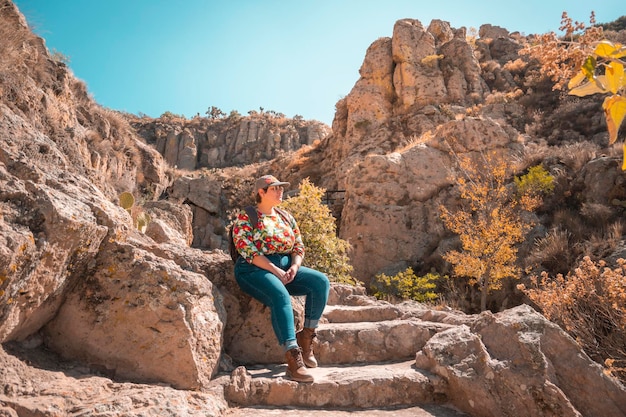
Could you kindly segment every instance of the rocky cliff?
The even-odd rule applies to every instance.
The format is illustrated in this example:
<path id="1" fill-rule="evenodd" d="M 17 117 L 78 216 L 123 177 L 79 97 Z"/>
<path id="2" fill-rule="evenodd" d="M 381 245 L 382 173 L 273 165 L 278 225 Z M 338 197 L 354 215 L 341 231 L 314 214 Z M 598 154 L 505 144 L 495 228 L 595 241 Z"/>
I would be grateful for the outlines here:
<path id="1" fill-rule="evenodd" d="M 237 114 L 226 117 L 206 118 L 197 117 L 191 120 L 169 117 L 155 119 L 130 117 L 131 124 L 146 143 L 150 144 L 162 154 L 167 163 L 182 170 L 190 171 L 202 168 L 221 168 L 246 165 L 257 162 L 269 161 L 283 154 L 293 152 L 307 145 L 311 145 L 318 142 L 330 133 L 330 127 L 318 121 L 306 121 L 300 118 L 288 119 L 283 115 L 273 112 L 251 112 L 249 116 L 243 117 Z"/>
<path id="2" fill-rule="evenodd" d="M 399 307 L 368 298 L 363 288 L 334 285 L 321 333 L 320 358 L 325 372 L 316 384 L 304 386 L 284 379 L 281 366 L 255 374 L 239 366 L 280 362 L 266 309 L 237 290 L 229 257 L 221 250 L 227 211 L 250 196 L 250 182 L 261 172 L 270 171 L 294 183 L 308 175 L 323 186 L 345 188 L 346 197 L 341 209 L 341 233 L 355 243 L 355 265 L 363 276 L 391 265 L 395 268 L 432 253 L 442 235 L 432 207 L 450 199 L 450 183 L 440 166 L 449 167 L 451 149 L 460 154 L 493 149 L 535 161 L 546 153 L 532 154 L 534 143 L 585 138 L 582 128 L 604 140 L 602 125 L 591 116 L 563 126 L 557 135 L 552 116 L 539 117 L 536 124 L 525 129 L 526 112 L 516 87 L 525 85 L 516 53 L 520 41 L 501 29 L 484 27 L 475 47 L 445 22 L 435 21 L 426 29 L 416 20 L 398 21 L 392 39 L 379 39 L 370 47 L 354 90 L 338 104 L 332 133 L 313 146 L 283 148 L 265 134 L 246 134 L 253 153 L 233 153 L 243 159 L 281 155 L 258 164 L 181 174 L 120 115 L 96 104 L 66 66 L 54 60 L 10 0 L 0 0 L 0 329 L 0 414 L 9 416 L 224 415 L 232 405 L 272 405 L 284 408 L 286 399 L 299 407 L 343 408 L 424 406 L 443 417 L 453 408 L 471 416 L 522 415 L 624 415 L 624 387 L 593 362 L 567 334 L 528 307 L 472 316 L 454 311 L 439 311 L 414 303 Z M 574 189 L 581 200 L 606 205 L 606 197 L 625 201 L 618 156 L 598 156 L 599 146 L 582 161 L 555 151 L 550 167 L 562 171 L 563 195 Z M 200 143 L 184 124 L 162 127 L 172 139 L 172 161 L 187 161 Z M 131 191 L 152 219 L 145 231 L 136 229 L 132 214 L 117 204 L 120 192 Z M 301 325 L 303 305 L 294 298 L 296 317 Z M 608 217 L 622 214 L 622 205 L 609 206 Z M 208 140 L 211 122 L 197 131 Z"/>
<path id="3" fill-rule="evenodd" d="M 566 244 L 572 247 L 586 247 L 585 240 L 594 234 L 602 241 L 601 230 L 621 218 L 626 198 L 625 177 L 620 169 L 621 149 L 607 146 L 608 137 L 600 102 L 594 97 L 578 98 L 553 91 L 551 82 L 540 75 L 537 64 L 519 51 L 533 39 L 490 25 L 482 25 L 477 36 L 468 36 L 465 28 L 455 29 L 446 22 L 434 19 L 427 27 L 414 18 L 396 21 L 392 37 L 375 40 L 366 52 L 359 78 L 348 95 L 337 103 L 332 132 L 314 146 L 303 148 L 292 154 L 282 154 L 270 161 L 248 166 L 244 172 L 226 171 L 204 175 L 193 174 L 175 182 L 171 189 L 180 201 L 187 201 L 195 212 L 194 246 L 226 249 L 224 225 L 230 209 L 249 200 L 249 177 L 270 171 L 294 184 L 307 177 L 317 185 L 338 192 L 333 207 L 341 237 L 352 244 L 351 258 L 358 279 L 368 284 L 377 273 L 394 274 L 410 266 L 419 273 L 447 271 L 441 255 L 455 244 L 454 237 L 444 227 L 437 208 L 441 203 L 452 207 L 458 200 L 452 179 L 458 159 L 466 157 L 474 158 L 495 150 L 509 162 L 514 175 L 521 175 L 531 166 L 541 163 L 555 178 L 556 189 L 541 209 L 542 214 L 532 235 L 540 239 L 559 226 L 559 216 L 566 210 L 573 218 L 568 230 L 578 230 Z M 535 239 L 528 239 L 519 252 L 528 255 L 534 251 Z M 604 226 L 592 225 L 591 218 L 602 218 Z M 613 256 L 610 250 L 597 252 L 598 257 Z M 546 261 L 533 267 L 550 269 Z M 624 33 L 611 33 L 619 41 Z M 567 272 L 567 268 L 560 264 L 558 272 Z"/>

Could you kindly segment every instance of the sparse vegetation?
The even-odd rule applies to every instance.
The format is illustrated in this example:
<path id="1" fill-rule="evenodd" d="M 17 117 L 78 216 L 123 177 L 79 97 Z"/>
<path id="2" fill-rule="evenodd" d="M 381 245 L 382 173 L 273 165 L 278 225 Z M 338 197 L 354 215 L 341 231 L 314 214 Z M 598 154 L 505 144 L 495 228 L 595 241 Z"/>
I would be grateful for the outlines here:
<path id="1" fill-rule="evenodd" d="M 65 65 L 69 65 L 70 61 L 70 57 L 60 52 L 53 49 L 51 52 L 51 57 L 54 61 L 65 64 Z"/>
<path id="2" fill-rule="evenodd" d="M 626 16 L 622 16 L 612 22 L 600 24 L 599 26 L 603 28 L 603 30 L 619 31 L 624 30 L 626 29 Z"/>
<path id="3" fill-rule="evenodd" d="M 555 82 L 553 89 L 559 90 L 567 87 L 569 94 L 580 97 L 596 94 L 607 95 L 602 104 L 609 134 L 609 145 L 615 143 L 621 125 L 626 115 L 626 78 L 624 69 L 626 53 L 626 46 L 606 40 L 601 26 L 596 25 L 594 13 L 591 13 L 589 28 L 583 23 L 574 21 L 564 12 L 562 16 L 560 30 L 565 32 L 561 38 L 553 32 L 538 37 L 537 42 L 528 45 L 522 52 L 530 55 L 541 63 L 541 72 Z M 626 171 L 626 157 L 621 168 Z"/>
<path id="4" fill-rule="evenodd" d="M 539 277 L 533 275 L 530 288 L 520 284 L 520 288 L 536 304 L 548 319 L 558 324 L 577 340 L 589 356 L 598 362 L 603 363 L 608 371 L 626 382 L 626 261 L 619 259 L 617 268 L 611 269 L 603 261 L 593 262 L 589 257 L 585 257 L 577 269 L 566 275 L 558 274 L 552 278 L 546 271 Z"/>
<path id="5" fill-rule="evenodd" d="M 405 271 L 398 272 L 395 276 L 388 276 L 383 273 L 376 275 L 375 279 L 371 286 L 370 291 L 376 298 L 388 301 L 407 300 L 413 300 L 421 302 L 430 302 L 435 300 L 440 296 L 434 291 L 437 286 L 437 281 L 449 278 L 446 276 L 442 277 L 438 274 L 430 273 L 420 277 L 415 274 L 412 268 L 408 267 Z"/>
<path id="6" fill-rule="evenodd" d="M 186 117 L 183 115 L 176 114 L 169 111 L 164 111 L 166 112 L 162 113 L 160 117 L 163 119 L 167 119 L 172 120 L 179 119 L 186 120 Z"/>
<path id="7" fill-rule="evenodd" d="M 209 118 L 210 119 L 214 120 L 216 119 L 220 119 L 226 116 L 226 114 L 222 110 L 217 107 L 213 106 L 211 106 L 207 111 L 206 113 Z"/>
<path id="8" fill-rule="evenodd" d="M 300 185 L 298 195 L 287 199 L 281 205 L 295 217 L 301 232 L 306 249 L 306 254 L 304 260 L 304 265 L 317 269 L 327 274 L 331 280 L 336 282 L 354 284 L 358 283 L 351 276 L 352 266 L 349 262 L 348 253 L 350 246 L 348 242 L 337 237 L 335 219 L 332 215 L 329 208 L 322 203 L 322 199 L 325 190 L 314 185 L 306 178 Z"/>
<path id="9" fill-rule="evenodd" d="M 132 193 L 128 192 L 124 192 L 119 195 L 119 202 L 120 206 L 126 210 L 131 216 L 135 228 L 144 233 L 147 227 L 151 220 L 150 216 L 144 210 L 140 205 L 135 205 L 135 198 Z"/>

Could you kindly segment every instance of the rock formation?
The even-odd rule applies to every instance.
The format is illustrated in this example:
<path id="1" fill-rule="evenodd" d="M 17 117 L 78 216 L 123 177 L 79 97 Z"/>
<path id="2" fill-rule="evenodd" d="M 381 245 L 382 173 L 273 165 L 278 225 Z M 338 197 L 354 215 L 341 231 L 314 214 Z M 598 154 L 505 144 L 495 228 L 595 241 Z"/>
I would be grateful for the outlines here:
<path id="1" fill-rule="evenodd" d="M 390 266 L 399 268 L 433 252 L 444 234 L 431 213 L 435 205 L 448 199 L 450 152 L 469 154 L 492 148 L 511 155 L 527 144 L 512 120 L 521 106 L 495 100 L 481 117 L 462 117 L 466 107 L 484 100 L 489 88 L 518 85 L 511 70 L 486 70 L 496 62 L 515 56 L 516 40 L 504 37 L 481 44 L 484 61 L 476 61 L 461 32 L 434 20 L 427 30 L 416 20 L 398 21 L 392 39 L 377 40 L 369 50 L 352 94 L 339 102 L 332 134 L 298 154 L 290 152 L 323 133 L 293 131 L 289 136 L 247 119 L 235 129 L 237 138 L 202 127 L 150 125 L 164 130 L 155 137 L 157 150 L 145 142 L 122 115 L 97 105 L 65 65 L 52 59 L 42 40 L 31 33 L 20 13 L 9 0 L 0 1 L 0 207 L 0 414 L 11 416 L 51 415 L 129 416 L 196 415 L 237 415 L 230 407 L 258 405 L 343 408 L 426 407 L 438 416 L 555 415 L 624 415 L 626 391 L 618 381 L 604 374 L 571 338 L 528 306 L 473 316 L 453 311 L 439 311 L 419 304 L 393 305 L 368 298 L 363 287 L 334 286 L 320 333 L 318 382 L 307 385 L 286 381 L 266 309 L 237 289 L 230 259 L 222 250 L 226 213 L 250 191 L 250 182 L 260 172 L 268 170 L 294 182 L 308 172 L 323 184 L 347 189 L 340 230 L 355 243 L 359 274 L 366 275 Z M 615 157 L 606 157 L 583 163 L 574 183 L 583 199 L 603 204 L 603 193 L 624 202 L 621 172 L 608 170 L 619 164 Z M 226 157 L 268 158 L 268 162 L 207 173 L 190 172 L 182 175 L 165 161 L 193 170 L 201 160 L 224 162 Z M 137 196 L 138 208 L 152 217 L 145 233 L 135 227 L 133 215 L 117 204 L 124 190 Z M 301 305 L 294 299 L 298 324 L 302 319 Z M 227 147 L 210 147 L 211 136 Z M 569 172 L 566 157 L 558 161 Z M 250 364 L 269 365 L 261 371 Z M 485 73 L 500 74 L 487 81 Z M 485 28 L 484 34 L 503 32 Z"/>
<path id="2" fill-rule="evenodd" d="M 321 122 L 304 120 L 300 118 L 289 119 L 280 114 L 251 112 L 250 117 L 243 117 L 237 114 L 226 117 L 211 119 L 197 117 L 191 120 L 168 118 L 153 119 L 129 117 L 132 124 L 145 141 L 153 146 L 161 153 L 168 164 L 182 170 L 191 171 L 202 168 L 221 168 L 244 165 L 256 162 L 271 160 L 282 154 L 295 151 L 306 145 L 312 145 L 330 134 L 330 128 Z"/>

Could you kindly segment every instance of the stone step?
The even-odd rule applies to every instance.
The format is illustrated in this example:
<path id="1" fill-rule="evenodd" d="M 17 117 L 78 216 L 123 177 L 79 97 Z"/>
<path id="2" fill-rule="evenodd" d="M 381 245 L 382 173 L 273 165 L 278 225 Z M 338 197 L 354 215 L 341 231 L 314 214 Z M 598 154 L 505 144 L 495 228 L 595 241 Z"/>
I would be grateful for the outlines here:
<path id="1" fill-rule="evenodd" d="M 413 359 L 409 361 L 343 366 L 323 366 L 309 370 L 315 378 L 314 383 L 297 383 L 285 377 L 286 365 L 276 365 L 266 368 L 237 368 L 231 376 L 230 383 L 224 388 L 226 399 L 231 405 L 244 406 L 262 406 L 336 409 L 356 408 L 360 409 L 433 404 L 443 404 L 448 400 L 434 387 L 442 381 L 437 377 L 415 367 Z"/>
<path id="2" fill-rule="evenodd" d="M 405 319 L 401 320 L 388 320 L 376 322 L 336 323 L 326 323 L 320 324 L 317 330 L 318 342 L 314 348 L 314 353 L 320 364 L 343 364 L 394 361 L 415 358 L 415 355 L 434 334 L 455 326 L 448 324 L 422 321 L 418 319 Z"/>
<path id="3" fill-rule="evenodd" d="M 426 405 L 424 406 L 394 407 L 381 409 L 342 409 L 326 410 L 289 407 L 280 408 L 276 407 L 236 407 L 228 409 L 223 417 L 272 417 L 276 416 L 285 417 L 469 417 L 469 415 L 460 412 L 449 406 L 437 405 Z"/>
<path id="4" fill-rule="evenodd" d="M 373 322 L 398 319 L 402 316 L 403 312 L 401 309 L 393 305 L 375 305 L 355 306 L 329 305 L 325 309 L 322 318 L 331 323 L 364 322 L 368 321 Z"/>

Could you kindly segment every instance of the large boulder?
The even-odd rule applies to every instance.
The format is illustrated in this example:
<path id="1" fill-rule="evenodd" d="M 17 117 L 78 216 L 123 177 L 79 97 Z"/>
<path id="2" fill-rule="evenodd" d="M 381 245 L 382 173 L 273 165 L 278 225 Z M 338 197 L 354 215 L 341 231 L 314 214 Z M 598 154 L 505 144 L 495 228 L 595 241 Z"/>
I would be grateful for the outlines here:
<path id="1" fill-rule="evenodd" d="M 442 377 L 444 383 L 439 386 L 459 409 L 475 417 L 524 416 L 626 416 L 626 389 L 617 381 L 604 373 L 603 368 L 587 356 L 576 342 L 556 325 L 550 322 L 526 304 L 497 314 L 481 313 L 472 324 L 458 326 L 441 332 L 432 337 L 416 356 L 416 366 L 426 369 Z"/>
<path id="2" fill-rule="evenodd" d="M 115 377 L 141 382 L 166 382 L 177 388 L 192 389 L 207 386 L 212 376 L 217 372 L 222 346 L 223 324 L 226 318 L 210 282 L 204 275 L 184 270 L 173 262 L 158 257 L 129 243 L 113 242 L 95 260 L 94 272 L 70 292 L 56 315 L 43 329 L 45 342 L 48 347 L 68 359 L 78 360 L 104 370 Z"/>

